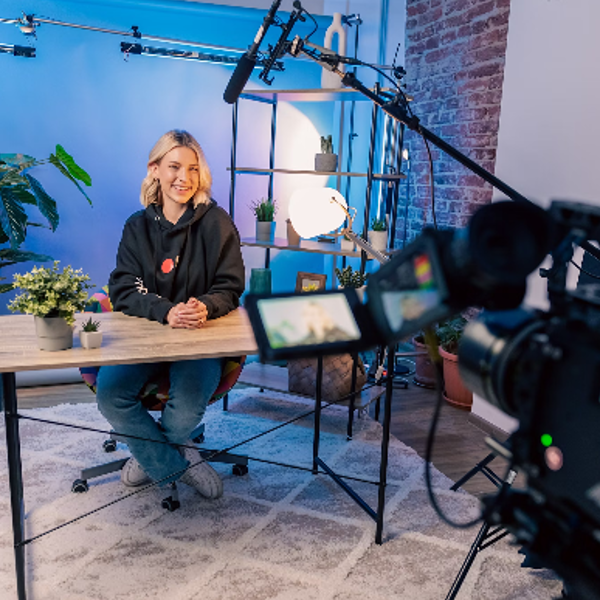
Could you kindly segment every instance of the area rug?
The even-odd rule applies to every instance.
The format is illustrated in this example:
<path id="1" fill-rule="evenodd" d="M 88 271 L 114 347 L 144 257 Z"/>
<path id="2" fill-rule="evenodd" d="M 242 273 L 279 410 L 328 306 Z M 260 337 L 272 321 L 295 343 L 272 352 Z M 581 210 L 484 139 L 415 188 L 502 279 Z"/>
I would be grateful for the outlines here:
<path id="1" fill-rule="evenodd" d="M 224 481 L 225 495 L 217 501 L 206 501 L 190 488 L 180 484 L 181 509 L 171 513 L 159 506 L 166 491 L 154 488 L 127 498 L 27 545 L 28 591 L 31 600 L 114 600 L 118 599 L 223 600 L 380 600 L 394 598 L 421 600 L 444 598 L 476 534 L 476 529 L 456 530 L 441 524 L 427 501 L 423 477 L 424 463 L 414 451 L 393 438 L 390 446 L 389 481 L 383 545 L 374 543 L 375 523 L 326 475 L 252 461 L 247 475 L 235 477 L 229 465 L 215 464 Z M 27 534 L 29 538 L 125 495 L 117 473 L 92 481 L 88 493 L 74 494 L 69 489 L 80 468 L 106 461 L 101 434 L 23 420 L 21 424 Z M 231 393 L 228 413 L 218 404 L 211 406 L 206 416 L 206 447 L 224 448 L 263 432 L 312 408 L 312 404 L 295 397 L 248 388 Z M 549 599 L 560 594 L 561 585 L 550 572 L 524 569 L 517 549 L 504 540 L 479 554 L 458 597 L 462 599 Z M 347 409 L 332 406 L 322 413 L 321 457 L 340 473 L 374 481 L 378 478 L 381 425 L 366 416 L 356 420 L 353 440 L 346 440 Z M 307 417 L 239 448 L 237 452 L 310 468 L 312 452 L 312 417 Z M 3 424 L 0 434 L 0 599 L 16 598 Z M 21 412 L 26 415 L 108 429 L 94 404 L 76 404 Z M 448 491 L 452 482 L 435 470 L 433 479 L 443 508 L 457 519 L 467 519 L 478 511 L 478 501 L 466 493 Z M 361 482 L 351 484 L 375 508 L 378 488 Z M 121 446 L 111 457 L 128 455 Z"/>

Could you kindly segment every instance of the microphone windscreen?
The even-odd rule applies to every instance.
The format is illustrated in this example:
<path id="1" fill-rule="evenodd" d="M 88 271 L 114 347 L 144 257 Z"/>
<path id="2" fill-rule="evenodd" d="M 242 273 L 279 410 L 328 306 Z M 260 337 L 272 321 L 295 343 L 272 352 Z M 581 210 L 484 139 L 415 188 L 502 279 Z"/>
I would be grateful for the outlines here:
<path id="1" fill-rule="evenodd" d="M 256 64 L 256 59 L 244 54 L 239 60 L 237 65 L 224 92 L 223 97 L 224 101 L 229 104 L 235 103 L 247 82 Z"/>

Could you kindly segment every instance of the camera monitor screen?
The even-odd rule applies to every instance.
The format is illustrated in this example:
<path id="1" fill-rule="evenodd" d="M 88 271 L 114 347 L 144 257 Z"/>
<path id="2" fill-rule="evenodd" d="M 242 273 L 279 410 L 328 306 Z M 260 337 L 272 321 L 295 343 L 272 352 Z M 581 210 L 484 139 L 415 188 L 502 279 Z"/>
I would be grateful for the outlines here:
<path id="1" fill-rule="evenodd" d="M 294 294 L 283 294 L 267 296 L 248 296 L 245 303 L 257 340 L 262 355 L 269 359 L 286 358 L 296 356 L 309 356 L 319 354 L 351 351 L 364 343 L 365 339 L 362 307 L 354 290 L 339 290 L 341 291 Z"/>
<path id="2" fill-rule="evenodd" d="M 379 327 L 389 342 L 413 334 L 425 325 L 445 316 L 447 309 L 444 303 L 447 295 L 443 278 L 440 273 L 434 252 L 422 242 L 418 245 L 414 245 L 396 256 L 371 277 L 367 290 L 371 312 Z"/>

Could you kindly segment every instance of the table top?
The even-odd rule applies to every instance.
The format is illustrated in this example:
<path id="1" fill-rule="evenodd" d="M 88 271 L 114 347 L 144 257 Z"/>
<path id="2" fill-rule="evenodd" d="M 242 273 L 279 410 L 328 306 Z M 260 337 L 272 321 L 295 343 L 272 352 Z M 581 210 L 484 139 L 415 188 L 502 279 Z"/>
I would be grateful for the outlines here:
<path id="1" fill-rule="evenodd" d="M 239 308 L 218 319 L 208 321 L 204 327 L 198 330 L 176 329 L 142 318 L 128 316 L 118 312 L 93 314 L 94 320 L 100 321 L 100 329 L 103 333 L 102 347 L 92 350 L 83 349 L 80 345 L 78 333 L 81 328 L 80 324 L 89 317 L 91 313 L 77 315 L 72 349 L 53 352 L 39 350 L 35 330 L 34 317 L 30 315 L 0 316 L 0 372 L 10 372 L 77 367 L 170 361 L 256 354 L 258 350 L 251 326 L 244 309 Z"/>

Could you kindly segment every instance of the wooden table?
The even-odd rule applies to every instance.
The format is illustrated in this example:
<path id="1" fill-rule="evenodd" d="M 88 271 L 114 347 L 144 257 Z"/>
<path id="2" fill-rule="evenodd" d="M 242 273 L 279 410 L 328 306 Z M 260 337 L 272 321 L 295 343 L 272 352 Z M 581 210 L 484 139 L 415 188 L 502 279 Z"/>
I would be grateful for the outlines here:
<path id="1" fill-rule="evenodd" d="M 200 330 L 173 329 L 155 322 L 118 313 L 95 314 L 94 319 L 100 321 L 103 334 L 102 348 L 88 351 L 80 347 L 77 332 L 74 338 L 74 347 L 68 350 L 53 352 L 39 351 L 37 343 L 33 317 L 26 315 L 0 316 L 0 407 L 4 409 L 6 424 L 6 435 L 17 585 L 18 600 L 26 600 L 23 489 L 15 375 L 19 371 L 171 361 L 256 354 L 258 350 L 250 324 L 243 309 L 237 309 L 224 317 L 210 321 Z M 78 314 L 75 322 L 80 323 L 85 318 Z"/>
<path id="2" fill-rule="evenodd" d="M 244 310 L 240 308 L 219 319 L 210 321 L 200 330 L 176 330 L 159 323 L 118 313 L 94 314 L 94 318 L 99 321 L 104 335 L 101 348 L 93 350 L 82 350 L 76 333 L 72 349 L 55 352 L 39 351 L 33 317 L 26 315 L 0 316 L 0 407 L 5 411 L 6 435 L 18 600 L 26 600 L 25 553 L 23 489 L 15 372 L 31 370 L 173 361 L 256 354 L 258 350 L 251 326 Z M 329 476 L 376 521 L 375 543 L 382 544 L 383 521 L 391 417 L 392 377 L 388 378 L 385 389 L 385 396 L 379 480 L 375 483 L 379 489 L 377 510 L 372 509 L 356 492 L 319 457 L 322 363 L 321 359 L 317 370 L 312 473 L 324 472 Z M 393 374 L 393 350 L 388 353 L 388 372 Z M 86 318 L 78 314 L 75 322 L 80 323 Z M 383 394 L 380 387 L 376 394 Z"/>

